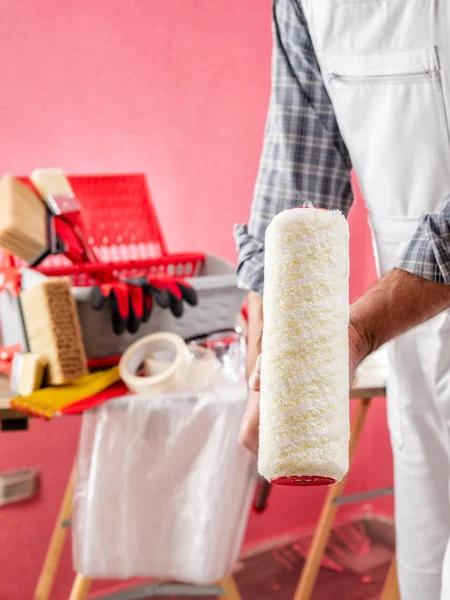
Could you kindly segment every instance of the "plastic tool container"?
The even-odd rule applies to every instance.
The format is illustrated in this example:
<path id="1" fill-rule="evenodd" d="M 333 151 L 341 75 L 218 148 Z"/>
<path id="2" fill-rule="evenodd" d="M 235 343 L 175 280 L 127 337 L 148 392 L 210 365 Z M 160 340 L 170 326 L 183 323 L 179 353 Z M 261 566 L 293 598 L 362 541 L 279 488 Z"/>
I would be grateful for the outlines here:
<path id="1" fill-rule="evenodd" d="M 173 331 L 184 337 L 190 337 L 220 328 L 233 327 L 245 293 L 237 288 L 234 267 L 221 259 L 197 253 L 172 254 L 168 252 L 146 183 L 145 175 L 94 175 L 69 177 L 73 190 L 83 208 L 88 240 L 99 259 L 98 263 L 72 264 L 65 256 L 50 256 L 36 269 L 23 269 L 22 287 L 27 288 L 40 278 L 47 276 L 71 276 L 88 358 L 98 358 L 119 355 L 137 338 L 156 331 Z M 112 331 L 108 309 L 96 312 L 91 308 L 89 298 L 91 287 L 114 276 L 131 277 L 142 273 L 176 275 L 186 278 L 197 291 L 199 301 L 197 307 L 186 306 L 182 317 L 178 320 L 168 311 L 155 306 L 149 321 L 141 325 L 137 333 L 117 336 Z M 17 300 L 5 291 L 0 294 L 0 311 L 3 345 L 7 346 L 24 341 Z M 12 264 L 19 268 L 26 266 L 14 257 Z"/>

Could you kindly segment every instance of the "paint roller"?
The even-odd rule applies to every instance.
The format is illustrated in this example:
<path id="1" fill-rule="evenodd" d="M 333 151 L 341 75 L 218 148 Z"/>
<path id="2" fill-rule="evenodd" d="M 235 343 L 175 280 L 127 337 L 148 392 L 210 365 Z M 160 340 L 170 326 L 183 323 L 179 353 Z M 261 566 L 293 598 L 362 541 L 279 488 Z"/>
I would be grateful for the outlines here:
<path id="1" fill-rule="evenodd" d="M 265 252 L 264 327 L 262 344 L 260 416 L 260 435 L 258 463 L 259 473 L 273 483 L 287 485 L 326 485 L 341 480 L 348 471 L 349 413 L 348 286 L 348 225 L 341 212 L 316 209 L 306 203 L 303 207 L 282 212 L 273 219 L 266 232 Z"/>

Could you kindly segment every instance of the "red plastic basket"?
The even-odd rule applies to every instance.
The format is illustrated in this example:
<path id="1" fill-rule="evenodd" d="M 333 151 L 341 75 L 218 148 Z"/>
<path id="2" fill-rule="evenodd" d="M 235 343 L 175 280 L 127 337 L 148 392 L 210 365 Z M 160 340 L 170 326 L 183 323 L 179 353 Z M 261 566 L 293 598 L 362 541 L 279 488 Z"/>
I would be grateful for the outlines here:
<path id="1" fill-rule="evenodd" d="M 86 263 L 72 264 L 64 255 L 50 256 L 36 269 L 48 276 L 71 276 L 74 286 L 89 286 L 117 275 L 132 276 L 141 273 L 162 273 L 187 277 L 197 275 L 205 256 L 199 253 L 169 254 L 146 182 L 145 175 L 141 174 L 115 175 L 97 175 L 69 176 L 70 182 L 83 210 L 88 242 L 93 247 L 99 262 L 95 264 Z M 2 265 L 7 268 L 10 258 L 4 252 Z M 24 264 L 14 256 L 12 262 L 16 267 Z M 28 178 L 20 178 L 25 183 L 33 188 Z"/>

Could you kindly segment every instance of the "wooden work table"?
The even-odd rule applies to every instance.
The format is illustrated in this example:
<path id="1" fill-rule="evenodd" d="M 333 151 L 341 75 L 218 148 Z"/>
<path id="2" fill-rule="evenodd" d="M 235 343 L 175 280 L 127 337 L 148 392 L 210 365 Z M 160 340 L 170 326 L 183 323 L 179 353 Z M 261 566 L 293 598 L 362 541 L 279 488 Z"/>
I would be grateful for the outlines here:
<path id="1" fill-rule="evenodd" d="M 19 411 L 10 408 L 10 401 L 13 396 L 9 388 L 8 378 L 6 376 L 0 375 L 0 421 L 23 419 L 26 418 L 25 414 Z M 350 394 L 350 398 L 365 398 L 384 397 L 386 393 L 385 387 L 379 385 L 377 386 L 369 386 L 364 383 L 364 377 L 359 380 L 355 381 Z"/>

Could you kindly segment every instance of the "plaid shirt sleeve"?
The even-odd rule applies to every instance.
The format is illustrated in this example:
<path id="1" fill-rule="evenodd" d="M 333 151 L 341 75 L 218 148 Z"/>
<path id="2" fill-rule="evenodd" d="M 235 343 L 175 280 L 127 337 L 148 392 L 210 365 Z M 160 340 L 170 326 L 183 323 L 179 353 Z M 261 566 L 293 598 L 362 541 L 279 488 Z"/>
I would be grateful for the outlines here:
<path id="1" fill-rule="evenodd" d="M 238 277 L 240 286 L 262 294 L 264 282 L 264 240 L 266 228 L 274 216 L 280 211 L 301 205 L 306 201 L 312 201 L 317 208 L 339 209 L 347 214 L 353 200 L 350 177 L 351 163 L 347 150 L 340 134 L 330 100 L 326 91 L 301 7 L 297 0 L 274 0 L 273 11 L 273 27 L 272 88 L 263 148 L 249 223 L 235 225 L 235 235 L 238 251 Z"/>
<path id="2" fill-rule="evenodd" d="M 421 218 L 420 223 L 412 239 L 397 262 L 395 266 L 418 276 L 440 283 L 450 284 L 450 200 L 447 200 L 440 213 L 430 214 L 425 215 Z"/>

